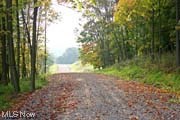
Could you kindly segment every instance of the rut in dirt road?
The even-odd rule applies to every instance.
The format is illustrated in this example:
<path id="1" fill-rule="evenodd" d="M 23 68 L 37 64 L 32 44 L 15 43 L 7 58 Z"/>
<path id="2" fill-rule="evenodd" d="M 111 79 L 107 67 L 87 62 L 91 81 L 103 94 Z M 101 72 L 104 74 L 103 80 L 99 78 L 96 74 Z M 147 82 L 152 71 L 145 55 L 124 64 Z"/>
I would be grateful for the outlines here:
<path id="1" fill-rule="evenodd" d="M 179 117 L 180 109 L 180 104 L 172 104 L 167 101 L 174 96 L 166 92 L 162 92 L 158 89 L 154 88 L 150 88 L 150 86 L 143 86 L 137 83 L 133 82 L 126 82 L 120 81 L 115 78 L 102 75 L 83 73 L 65 73 L 63 74 L 56 74 L 51 76 L 49 85 L 42 89 L 32 94 L 19 109 L 20 111 L 35 112 L 36 114 L 36 119 L 41 120 L 180 120 L 180 115 Z M 140 87 L 144 89 L 141 91 Z"/>

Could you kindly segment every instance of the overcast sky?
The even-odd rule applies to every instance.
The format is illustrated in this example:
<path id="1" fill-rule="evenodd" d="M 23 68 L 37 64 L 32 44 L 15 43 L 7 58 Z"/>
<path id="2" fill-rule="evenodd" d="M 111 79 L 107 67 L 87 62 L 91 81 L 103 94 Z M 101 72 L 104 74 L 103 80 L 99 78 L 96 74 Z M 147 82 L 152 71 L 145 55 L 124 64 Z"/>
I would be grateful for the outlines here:
<path id="1" fill-rule="evenodd" d="M 48 26 L 47 31 L 47 37 L 48 41 L 47 45 L 50 52 L 51 53 L 52 53 L 56 56 L 60 56 L 67 48 L 72 47 L 78 47 L 78 44 L 76 42 L 76 36 L 75 29 L 81 27 L 79 26 L 80 20 L 78 19 L 82 18 L 81 14 L 78 12 L 76 12 L 76 11 L 66 7 L 58 5 L 57 3 L 53 2 L 53 8 L 59 12 L 61 17 L 61 20 L 56 21 L 56 23 L 50 23 L 52 24 Z"/>

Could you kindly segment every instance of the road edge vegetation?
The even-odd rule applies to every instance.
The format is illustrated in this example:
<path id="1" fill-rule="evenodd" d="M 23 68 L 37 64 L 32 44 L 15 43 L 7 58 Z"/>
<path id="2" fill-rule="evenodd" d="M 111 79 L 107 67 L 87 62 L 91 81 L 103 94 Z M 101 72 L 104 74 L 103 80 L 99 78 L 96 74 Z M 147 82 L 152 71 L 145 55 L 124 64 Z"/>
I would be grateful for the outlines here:
<path id="1" fill-rule="evenodd" d="M 103 74 L 110 75 L 120 78 L 120 79 L 130 81 L 128 80 L 135 81 L 147 84 L 160 88 L 165 89 L 171 92 L 175 92 L 178 94 L 180 94 L 180 72 L 178 68 L 173 70 L 169 67 L 165 68 L 156 64 L 140 62 L 138 62 L 134 60 L 128 60 L 130 61 L 123 62 L 119 64 L 116 64 L 112 66 L 108 67 L 104 69 L 94 71 L 97 73 Z M 150 66 L 152 67 L 149 67 Z"/>

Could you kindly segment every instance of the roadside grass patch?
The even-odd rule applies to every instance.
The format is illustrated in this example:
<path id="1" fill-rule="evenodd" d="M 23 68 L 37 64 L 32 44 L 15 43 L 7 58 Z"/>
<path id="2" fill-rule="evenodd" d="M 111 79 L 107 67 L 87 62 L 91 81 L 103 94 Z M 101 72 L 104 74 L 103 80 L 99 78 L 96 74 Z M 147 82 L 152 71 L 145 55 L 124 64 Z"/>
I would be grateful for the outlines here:
<path id="1" fill-rule="evenodd" d="M 154 68 L 149 69 L 145 67 L 139 66 L 141 65 L 131 64 L 126 64 L 125 66 L 123 65 L 118 65 L 120 67 L 117 67 L 117 65 L 115 65 L 108 68 L 96 71 L 97 73 L 108 74 L 106 75 L 111 75 L 121 78 L 119 79 L 128 80 L 132 80 L 141 82 L 147 84 L 152 85 L 156 87 L 165 89 L 173 92 L 177 92 L 180 93 L 180 74 L 177 73 L 179 72 L 165 73 L 165 72 L 155 68 L 153 69 Z"/>
<path id="2" fill-rule="evenodd" d="M 16 99 L 12 99 L 14 98 L 12 97 L 14 93 L 13 91 L 14 91 L 13 87 L 10 82 L 7 86 L 0 84 L 0 111 L 6 110 L 11 107 L 13 102 Z M 20 84 L 21 92 L 19 93 L 27 93 L 31 91 L 30 84 L 30 80 L 28 79 L 22 79 L 20 80 Z M 48 84 L 48 82 L 45 78 L 46 76 L 44 75 L 40 75 L 42 76 L 37 76 L 36 83 L 36 89 L 39 89 Z"/>
<path id="3" fill-rule="evenodd" d="M 37 80 L 36 81 L 36 88 L 39 89 L 48 84 L 47 75 L 39 75 Z"/>
<path id="4" fill-rule="evenodd" d="M 11 106 L 10 99 L 11 101 L 10 96 L 12 93 L 13 95 L 13 89 L 12 85 L 9 84 L 6 86 L 0 84 L 0 111 L 8 108 Z"/>
<path id="5" fill-rule="evenodd" d="M 171 103 L 173 103 L 180 104 L 180 97 L 176 98 L 173 98 L 168 101 Z"/>
<path id="6" fill-rule="evenodd" d="M 78 61 L 72 64 L 71 65 L 71 71 L 74 72 L 90 72 L 94 71 L 94 69 L 92 65 L 88 64 L 83 65 L 81 62 L 82 61 Z"/>
<path id="7" fill-rule="evenodd" d="M 49 68 L 49 72 L 48 70 L 49 74 L 53 74 L 58 72 L 58 65 L 56 64 L 51 65 Z"/>

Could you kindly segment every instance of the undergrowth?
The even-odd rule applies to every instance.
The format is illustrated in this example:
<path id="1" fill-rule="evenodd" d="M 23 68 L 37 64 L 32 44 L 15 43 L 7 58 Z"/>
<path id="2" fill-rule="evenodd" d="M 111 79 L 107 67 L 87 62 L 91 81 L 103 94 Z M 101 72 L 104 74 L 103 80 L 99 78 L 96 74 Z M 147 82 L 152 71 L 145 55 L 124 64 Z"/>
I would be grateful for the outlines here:
<path id="1" fill-rule="evenodd" d="M 124 80 L 131 80 L 138 81 L 143 83 L 152 85 L 156 87 L 166 89 L 170 91 L 179 93 L 180 91 L 180 72 L 179 70 L 172 61 L 173 57 L 172 57 L 165 55 L 160 63 L 158 60 L 153 63 L 147 58 L 137 58 L 132 60 L 128 60 L 122 63 L 114 65 L 105 69 L 99 70 L 96 72 L 118 77 Z"/>
<path id="2" fill-rule="evenodd" d="M 5 86 L 5 85 L 0 84 L 0 111 L 5 110 L 12 106 L 12 103 L 14 99 L 13 98 L 14 94 L 14 90 L 10 82 L 9 84 Z M 21 79 L 20 82 L 20 86 L 21 90 L 20 94 L 27 93 L 31 91 L 30 86 L 30 80 L 28 79 Z M 38 76 L 36 80 L 36 89 L 39 89 L 46 85 L 48 82 L 45 78 L 46 76 L 44 75 L 40 75 L 42 76 Z"/>

